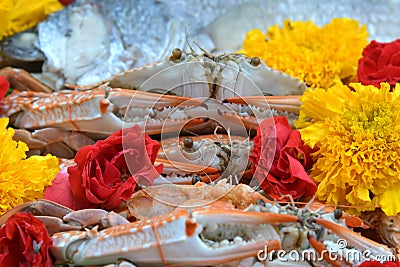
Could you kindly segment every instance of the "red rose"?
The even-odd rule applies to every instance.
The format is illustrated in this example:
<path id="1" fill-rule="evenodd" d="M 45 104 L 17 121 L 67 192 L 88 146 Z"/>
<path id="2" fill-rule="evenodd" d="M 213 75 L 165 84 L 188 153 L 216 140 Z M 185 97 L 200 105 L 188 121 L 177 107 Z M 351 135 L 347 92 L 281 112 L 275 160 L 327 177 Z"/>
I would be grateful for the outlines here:
<path id="1" fill-rule="evenodd" d="M 125 201 L 134 193 L 137 183 L 148 185 L 152 184 L 154 180 L 162 171 L 162 164 L 154 168 L 154 162 L 160 146 L 158 142 L 153 140 L 146 134 L 144 134 L 139 126 L 134 127 L 117 131 L 106 139 L 99 141 L 95 144 L 81 148 L 75 156 L 76 165 L 68 167 L 69 182 L 76 208 L 80 209 L 89 208 L 101 208 L 110 210 L 121 206 L 123 201 Z"/>
<path id="2" fill-rule="evenodd" d="M 53 265 L 49 252 L 49 248 L 52 244 L 52 240 L 49 236 L 45 226 L 42 222 L 31 214 L 17 213 L 12 215 L 0 229 L 0 266 L 25 266 L 23 267 L 32 266 L 37 266 L 52 267 Z"/>
<path id="3" fill-rule="evenodd" d="M 9 89 L 10 85 L 8 81 L 5 76 L 0 76 L 0 101 L 2 100 L 7 93 Z"/>
<path id="4" fill-rule="evenodd" d="M 359 60 L 358 69 L 358 78 L 361 83 L 365 85 L 373 85 L 380 88 L 380 82 L 387 82 L 393 87 L 395 83 L 400 82 L 400 38 L 394 41 L 389 43 L 380 43 L 373 40 L 369 45 L 365 47 L 362 54 L 364 56 Z"/>
<path id="5" fill-rule="evenodd" d="M 389 261 L 381 263 L 382 262 L 376 261 L 366 261 L 362 263 L 359 267 L 400 267 L 400 262 L 394 261 Z"/>
<path id="6" fill-rule="evenodd" d="M 281 196 L 290 194 L 295 199 L 305 196 L 311 197 L 315 194 L 317 187 L 314 181 L 310 178 L 306 172 L 313 164 L 310 156 L 311 148 L 303 143 L 299 131 L 291 129 L 286 117 L 282 116 L 264 120 L 259 126 L 257 130 L 257 134 L 254 140 L 254 148 L 249 159 L 252 163 L 252 171 L 254 175 L 259 181 L 263 190 L 272 198 L 279 199 Z"/>

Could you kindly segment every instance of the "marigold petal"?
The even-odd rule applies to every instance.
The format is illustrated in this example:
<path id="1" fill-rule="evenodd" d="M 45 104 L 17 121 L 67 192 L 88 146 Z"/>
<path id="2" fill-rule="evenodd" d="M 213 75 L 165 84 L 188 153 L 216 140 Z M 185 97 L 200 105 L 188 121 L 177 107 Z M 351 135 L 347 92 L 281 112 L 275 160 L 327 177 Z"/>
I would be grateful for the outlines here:
<path id="1" fill-rule="evenodd" d="M 386 215 L 391 216 L 396 216 L 400 211 L 400 183 L 397 183 L 386 189 L 379 197 L 379 204 L 382 210 L 384 211 Z"/>

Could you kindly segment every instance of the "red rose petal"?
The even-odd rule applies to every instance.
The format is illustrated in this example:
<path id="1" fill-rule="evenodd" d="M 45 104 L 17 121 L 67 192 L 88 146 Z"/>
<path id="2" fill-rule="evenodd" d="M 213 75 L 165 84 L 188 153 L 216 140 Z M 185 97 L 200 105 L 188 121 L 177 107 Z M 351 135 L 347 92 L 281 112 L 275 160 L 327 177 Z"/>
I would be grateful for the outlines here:
<path id="1" fill-rule="evenodd" d="M 370 261 L 366 261 L 360 264 L 359 267 L 398 267 L 400 266 L 400 262 L 396 261 L 395 262 L 389 261 L 381 263 L 382 262 L 372 260 Z"/>
<path id="2" fill-rule="evenodd" d="M 394 42 L 390 43 L 386 43 L 379 57 L 376 62 L 377 62 L 377 65 L 378 69 L 381 69 L 388 65 L 390 63 L 392 55 L 397 54 L 400 49 L 400 43 Z"/>
<path id="3" fill-rule="evenodd" d="M 69 178 L 68 180 L 69 175 L 67 171 L 67 167 L 64 167 L 57 175 L 54 180 L 53 179 L 52 185 L 47 187 L 44 192 L 44 199 L 52 201 L 60 204 L 75 210 L 77 209 L 75 203 L 70 187 Z"/>
<path id="4" fill-rule="evenodd" d="M 386 72 L 387 82 L 393 86 L 398 82 L 400 82 L 400 66 L 389 66 L 386 68 Z"/>
<path id="5" fill-rule="evenodd" d="M 376 61 L 377 61 L 380 55 L 383 48 L 384 48 L 384 44 L 373 40 L 365 47 L 362 53 L 363 56 L 365 57 L 369 57 L 371 60 Z"/>
<path id="6" fill-rule="evenodd" d="M 10 87 L 10 85 L 8 81 L 5 76 L 0 76 L 0 101 L 4 98 L 8 91 Z"/>
<path id="7" fill-rule="evenodd" d="M 307 174 L 305 167 L 309 168 L 312 164 L 312 160 L 309 154 L 313 151 L 309 147 L 304 145 L 299 132 L 291 129 L 286 117 L 282 116 L 264 120 L 257 130 L 257 135 L 254 139 L 254 148 L 251 154 L 250 159 L 253 164 L 252 170 L 254 175 L 260 183 L 264 191 L 272 198 L 280 198 L 281 196 L 290 194 L 295 198 L 299 198 L 302 196 L 313 196 L 317 189 L 315 182 Z M 274 145 L 269 143 L 276 138 L 276 151 Z M 274 126 L 276 127 L 276 131 L 273 130 Z M 272 163 L 271 167 L 268 166 Z"/>
<path id="8" fill-rule="evenodd" d="M 136 184 L 135 180 L 131 177 L 130 177 L 116 189 L 115 193 L 110 196 L 106 201 L 103 206 L 107 209 L 112 209 L 121 206 L 123 200 L 125 200 L 129 199 L 134 192 L 135 190 Z"/>
<path id="9" fill-rule="evenodd" d="M 389 43 L 380 43 L 373 40 L 363 51 L 363 57 L 359 61 L 358 69 L 357 73 L 358 75 L 358 79 L 362 84 L 367 85 L 373 85 L 380 88 L 380 82 L 387 82 L 393 87 L 395 83 L 400 81 L 399 66 L 400 68 L 400 38 L 394 41 Z"/>

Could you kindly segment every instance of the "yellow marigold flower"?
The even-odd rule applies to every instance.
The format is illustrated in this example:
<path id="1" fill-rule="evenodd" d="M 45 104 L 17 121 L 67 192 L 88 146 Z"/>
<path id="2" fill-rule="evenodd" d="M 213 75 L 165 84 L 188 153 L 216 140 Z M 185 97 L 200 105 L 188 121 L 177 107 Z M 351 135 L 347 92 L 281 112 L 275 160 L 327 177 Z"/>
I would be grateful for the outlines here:
<path id="1" fill-rule="evenodd" d="M 14 135 L 14 129 L 10 128 L 6 128 L 9 122 L 9 118 L 0 118 L 0 214 L 22 203 L 35 200 L 43 197 L 43 193 L 46 186 L 50 185 L 56 175 L 59 171 L 58 160 L 55 156 L 50 155 L 42 156 L 33 156 L 26 158 L 26 152 L 28 148 L 26 144 L 22 142 L 17 142 L 12 139 Z"/>
<path id="2" fill-rule="evenodd" d="M 302 138 L 306 144 L 320 149 L 313 155 L 318 158 L 311 171 L 310 175 L 318 184 L 317 195 L 319 199 L 332 203 L 358 206 L 357 211 L 372 210 L 379 205 L 387 215 L 391 216 L 400 212 L 400 85 L 399 83 L 391 93 L 389 83 L 382 83 L 380 89 L 373 86 L 364 86 L 358 83 L 351 83 L 350 88 L 344 85 L 337 85 L 327 90 L 319 89 L 309 89 L 302 97 L 302 103 L 299 119 L 295 124 L 300 130 Z"/>
<path id="3" fill-rule="evenodd" d="M 289 20 L 284 21 L 282 29 L 277 25 L 270 27 L 265 35 L 260 29 L 255 29 L 249 32 L 244 40 L 242 53 L 252 57 L 258 57 L 264 60 L 267 66 L 284 72 L 298 78 L 314 88 L 318 87 L 326 89 L 336 84 L 341 84 L 354 78 L 356 74 L 359 58 L 361 58 L 363 49 L 368 43 L 368 33 L 365 25 L 360 27 L 359 23 L 355 20 L 346 18 L 336 18 L 322 28 L 317 26 L 311 21 L 306 22 L 298 21 L 292 22 Z"/>

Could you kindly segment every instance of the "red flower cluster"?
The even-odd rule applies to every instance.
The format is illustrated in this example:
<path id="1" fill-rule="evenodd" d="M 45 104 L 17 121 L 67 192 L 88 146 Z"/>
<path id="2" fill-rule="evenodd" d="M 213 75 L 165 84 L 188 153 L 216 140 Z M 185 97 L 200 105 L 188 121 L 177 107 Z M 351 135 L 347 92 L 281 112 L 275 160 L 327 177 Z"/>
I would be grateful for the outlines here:
<path id="1" fill-rule="evenodd" d="M 254 140 L 254 148 L 250 157 L 252 164 L 252 170 L 254 175 L 259 181 L 263 190 L 272 198 L 278 199 L 284 195 L 291 195 L 295 199 L 305 196 L 309 197 L 314 195 L 317 189 L 315 182 L 309 177 L 306 171 L 311 167 L 313 163 L 310 154 L 312 151 L 310 147 L 304 144 L 301 139 L 299 131 L 291 129 L 286 117 L 282 116 L 264 120 L 259 126 L 257 130 L 257 134 Z"/>
<path id="2" fill-rule="evenodd" d="M 0 266 L 8 266 L 23 267 L 35 266 L 52 267 L 53 265 L 49 251 L 52 241 L 43 223 L 31 214 L 17 213 L 12 215 L 0 229 Z"/>
<path id="3" fill-rule="evenodd" d="M 400 82 L 400 38 L 394 41 L 389 43 L 381 43 L 376 41 L 372 41 L 369 45 L 365 47 L 362 54 L 364 56 L 359 60 L 358 69 L 358 78 L 360 82 L 364 85 L 373 85 L 380 88 L 380 82 L 387 82 L 393 87 L 395 83 Z"/>
<path id="4" fill-rule="evenodd" d="M 5 76 L 0 76 L 0 101 L 2 100 L 7 93 L 9 89 L 10 85 L 8 81 Z"/>
<path id="5" fill-rule="evenodd" d="M 144 134 L 139 126 L 133 126 L 135 127 L 119 130 L 104 140 L 100 140 L 93 145 L 84 147 L 79 150 L 75 157 L 76 165 L 69 167 L 67 172 L 61 172 L 54 181 L 52 186 L 47 188 L 45 194 L 45 198 L 59 203 L 74 209 L 99 208 L 110 210 L 120 207 L 135 191 L 137 184 L 151 185 L 156 177 L 162 172 L 163 166 L 161 165 L 154 167 L 154 163 L 160 146 L 158 142 L 152 139 L 146 134 Z M 70 187 L 70 191 L 64 189 Z"/>

